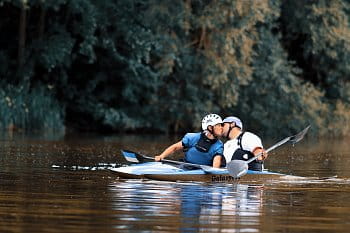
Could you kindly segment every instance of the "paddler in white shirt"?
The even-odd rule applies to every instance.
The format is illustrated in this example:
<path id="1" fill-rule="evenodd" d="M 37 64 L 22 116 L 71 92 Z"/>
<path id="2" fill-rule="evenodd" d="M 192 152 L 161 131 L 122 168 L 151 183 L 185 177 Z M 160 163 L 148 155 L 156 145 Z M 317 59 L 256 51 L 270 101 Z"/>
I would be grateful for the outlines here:
<path id="1" fill-rule="evenodd" d="M 228 116 L 223 121 L 223 136 L 229 140 L 224 144 L 224 156 L 226 164 L 235 159 L 240 160 L 244 160 L 246 161 L 262 152 L 263 152 L 262 156 L 259 156 L 257 160 L 252 161 L 249 165 L 248 170 L 263 171 L 263 162 L 268 156 L 263 147 L 261 139 L 256 135 L 250 132 L 243 131 L 243 126 L 242 121 L 238 118 L 234 116 Z"/>

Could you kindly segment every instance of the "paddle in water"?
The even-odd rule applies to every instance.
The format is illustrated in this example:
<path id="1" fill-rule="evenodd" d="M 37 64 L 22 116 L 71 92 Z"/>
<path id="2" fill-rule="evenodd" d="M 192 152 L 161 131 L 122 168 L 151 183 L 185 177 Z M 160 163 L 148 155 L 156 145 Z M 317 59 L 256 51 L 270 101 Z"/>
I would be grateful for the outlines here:
<path id="1" fill-rule="evenodd" d="M 228 169 L 230 175 L 235 178 L 238 178 L 246 174 L 248 170 L 248 164 L 253 161 L 257 159 L 258 157 L 262 155 L 262 153 L 259 153 L 259 154 L 246 161 L 242 160 L 234 160 L 230 161 L 227 165 L 227 169 Z M 288 142 L 292 143 L 293 145 L 303 139 L 303 138 L 309 129 L 310 125 L 304 129 L 296 135 L 290 136 L 280 141 L 266 150 L 267 153 L 284 144 Z"/>
<path id="2" fill-rule="evenodd" d="M 124 157 L 128 162 L 135 163 L 142 163 L 146 161 L 154 161 L 154 157 L 147 156 L 139 153 L 127 150 L 121 150 L 121 152 Z M 190 163 L 178 161 L 163 159 L 160 161 L 166 163 L 171 164 L 182 165 L 196 168 L 201 169 L 207 173 L 210 173 L 214 171 L 221 170 L 223 169 L 218 168 L 214 168 L 210 166 L 197 164 Z"/>

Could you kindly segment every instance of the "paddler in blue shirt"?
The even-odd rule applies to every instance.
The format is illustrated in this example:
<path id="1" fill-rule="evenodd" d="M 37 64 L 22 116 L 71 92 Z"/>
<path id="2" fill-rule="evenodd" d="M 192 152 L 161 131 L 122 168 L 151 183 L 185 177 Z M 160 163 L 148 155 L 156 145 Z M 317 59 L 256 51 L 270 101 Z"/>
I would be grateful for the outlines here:
<path id="1" fill-rule="evenodd" d="M 202 132 L 194 133 L 187 133 L 182 139 L 182 140 L 170 146 L 166 149 L 159 155 L 155 157 L 155 161 L 160 161 L 176 151 L 183 150 L 185 153 L 184 161 L 190 163 L 212 166 L 216 168 L 219 168 L 223 159 L 223 143 L 217 138 L 222 136 L 223 130 L 222 123 L 223 123 L 222 119 L 219 115 L 215 114 L 210 114 L 205 116 L 202 120 Z"/>

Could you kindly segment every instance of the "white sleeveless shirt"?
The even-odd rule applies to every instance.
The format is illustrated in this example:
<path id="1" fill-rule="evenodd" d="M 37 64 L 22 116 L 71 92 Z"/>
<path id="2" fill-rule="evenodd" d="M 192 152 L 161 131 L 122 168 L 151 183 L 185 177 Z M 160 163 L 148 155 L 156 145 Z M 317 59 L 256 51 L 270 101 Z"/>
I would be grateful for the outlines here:
<path id="1" fill-rule="evenodd" d="M 241 139 L 241 143 L 243 150 L 246 150 L 252 152 L 258 147 L 263 148 L 262 142 L 260 138 L 256 135 L 252 133 L 248 132 L 244 132 L 244 133 Z M 240 147 L 238 143 L 238 135 L 236 138 L 228 140 L 224 145 L 224 155 L 226 162 L 226 164 L 231 161 L 232 156 L 234 152 L 238 149 L 240 149 Z"/>

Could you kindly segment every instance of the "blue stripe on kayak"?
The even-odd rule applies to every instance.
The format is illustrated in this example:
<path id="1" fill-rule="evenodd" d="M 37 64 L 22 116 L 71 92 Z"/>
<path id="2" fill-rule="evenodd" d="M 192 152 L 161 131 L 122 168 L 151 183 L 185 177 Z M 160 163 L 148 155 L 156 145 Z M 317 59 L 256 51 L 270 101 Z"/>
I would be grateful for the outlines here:
<path id="1" fill-rule="evenodd" d="M 275 174 L 284 175 L 284 174 L 276 172 L 272 172 L 268 171 L 264 170 L 266 171 L 259 171 L 249 170 L 248 169 L 247 174 L 256 174 L 260 175 L 258 174 L 262 175 L 271 174 Z"/>

